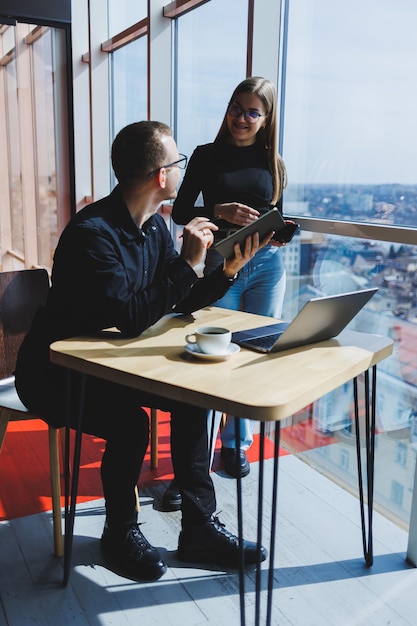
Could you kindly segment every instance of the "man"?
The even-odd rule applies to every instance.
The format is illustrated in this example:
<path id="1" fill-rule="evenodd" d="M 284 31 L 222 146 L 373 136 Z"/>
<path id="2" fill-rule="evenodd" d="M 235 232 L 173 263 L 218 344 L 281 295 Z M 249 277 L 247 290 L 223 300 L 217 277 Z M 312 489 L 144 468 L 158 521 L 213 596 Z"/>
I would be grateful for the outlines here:
<path id="1" fill-rule="evenodd" d="M 186 157 L 180 157 L 169 127 L 159 122 L 139 122 L 126 127 L 119 132 L 112 146 L 112 165 L 119 183 L 110 195 L 90 205 L 74 216 L 62 234 L 55 253 L 51 287 L 46 306 L 39 311 L 19 353 L 16 371 L 16 387 L 24 405 L 54 426 L 63 426 L 65 411 L 65 370 L 49 362 L 49 345 L 53 341 L 79 335 L 94 335 L 106 328 L 117 327 L 124 336 L 137 336 L 163 316 L 174 311 L 189 313 L 211 303 L 223 295 L 234 281 L 238 272 L 267 241 L 259 242 L 258 235 L 248 238 L 243 251 L 236 245 L 235 256 L 204 278 L 198 278 L 196 271 L 213 239 L 216 226 L 204 217 L 195 218 L 184 230 L 181 254 L 177 253 L 164 221 L 156 212 L 161 202 L 175 198 L 182 163 L 185 167 Z M 86 387 L 83 430 L 106 440 L 101 469 L 106 511 L 106 520 L 101 542 L 103 552 L 111 563 L 134 578 L 157 580 L 167 569 L 157 549 L 150 545 L 139 528 L 135 506 L 135 490 L 148 442 L 148 416 L 142 407 L 159 407 L 171 412 L 171 450 L 173 464 L 182 498 L 182 526 L 178 548 L 179 558 L 185 561 L 206 562 L 235 567 L 238 563 L 238 541 L 214 515 L 216 508 L 215 493 L 209 473 L 207 434 L 207 410 L 167 400 L 89 376 Z M 244 542 L 245 563 L 256 563 L 256 543 Z M 79 392 L 72 386 L 74 403 Z M 261 548 L 261 560 L 266 559 L 266 551 Z"/>

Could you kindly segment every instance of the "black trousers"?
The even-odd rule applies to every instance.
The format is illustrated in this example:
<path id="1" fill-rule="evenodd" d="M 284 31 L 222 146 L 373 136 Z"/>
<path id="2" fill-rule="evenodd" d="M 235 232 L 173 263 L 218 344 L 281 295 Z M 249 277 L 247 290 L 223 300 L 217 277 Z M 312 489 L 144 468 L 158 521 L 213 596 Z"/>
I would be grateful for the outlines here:
<path id="1" fill-rule="evenodd" d="M 208 411 L 185 403 L 166 400 L 150 394 L 140 392 L 124 386 L 93 377 L 87 377 L 83 407 L 83 432 L 95 435 L 106 440 L 106 447 L 102 458 L 101 473 L 108 525 L 114 527 L 124 526 L 136 522 L 135 497 L 134 489 L 138 482 L 149 439 L 149 417 L 142 407 L 160 408 L 171 413 L 171 450 L 174 472 L 183 501 L 182 510 L 182 523 L 184 527 L 199 524 L 208 520 L 216 508 L 214 488 L 209 471 L 209 452 L 207 426 Z M 67 372 L 62 368 L 49 365 L 46 372 L 31 368 L 31 376 L 27 376 L 27 370 L 22 374 L 16 376 L 16 387 L 23 403 L 54 427 L 64 426 L 67 409 Z M 77 425 L 77 406 L 80 393 L 80 374 L 71 373 L 70 397 L 71 403 L 70 418 L 73 428 Z"/>

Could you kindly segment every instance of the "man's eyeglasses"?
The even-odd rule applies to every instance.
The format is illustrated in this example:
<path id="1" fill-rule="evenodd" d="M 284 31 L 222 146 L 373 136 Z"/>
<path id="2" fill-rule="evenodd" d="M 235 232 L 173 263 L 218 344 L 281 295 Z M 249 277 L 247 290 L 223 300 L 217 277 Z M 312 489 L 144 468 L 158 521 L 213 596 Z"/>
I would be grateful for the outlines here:
<path id="1" fill-rule="evenodd" d="M 235 103 L 231 103 L 228 107 L 227 112 L 230 116 L 238 118 L 243 114 L 245 120 L 252 124 L 256 123 L 260 117 L 266 117 L 258 112 L 253 110 L 248 110 L 246 111 L 239 106 L 239 105 Z"/>
<path id="2" fill-rule="evenodd" d="M 165 164 L 150 172 L 149 173 L 148 175 L 151 176 L 160 170 L 160 169 L 165 168 L 165 169 L 176 166 L 181 169 L 185 170 L 187 165 L 188 159 L 188 157 L 182 154 L 179 154 L 180 158 L 177 160 L 173 162 L 166 164 Z"/>

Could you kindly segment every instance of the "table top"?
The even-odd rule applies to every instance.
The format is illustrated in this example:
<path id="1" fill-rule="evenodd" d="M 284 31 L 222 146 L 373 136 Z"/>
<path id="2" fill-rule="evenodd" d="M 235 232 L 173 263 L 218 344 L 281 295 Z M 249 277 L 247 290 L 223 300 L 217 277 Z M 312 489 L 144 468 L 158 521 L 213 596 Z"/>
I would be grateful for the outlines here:
<path id="1" fill-rule="evenodd" d="M 341 385 L 354 378 L 391 354 L 393 343 L 388 337 L 346 330 L 337 337 L 330 340 L 278 353 L 262 354 L 244 349 L 223 361 L 200 360 L 185 351 L 185 335 L 204 325 L 222 326 L 234 331 L 272 324 L 276 319 L 215 307 L 209 307 L 186 316 L 174 314 L 167 316 L 136 338 L 121 338 L 117 331 L 106 331 L 99 337 L 80 337 L 54 342 L 50 348 L 51 361 L 64 367 L 162 396 L 239 416 L 264 421 L 284 419 Z"/>

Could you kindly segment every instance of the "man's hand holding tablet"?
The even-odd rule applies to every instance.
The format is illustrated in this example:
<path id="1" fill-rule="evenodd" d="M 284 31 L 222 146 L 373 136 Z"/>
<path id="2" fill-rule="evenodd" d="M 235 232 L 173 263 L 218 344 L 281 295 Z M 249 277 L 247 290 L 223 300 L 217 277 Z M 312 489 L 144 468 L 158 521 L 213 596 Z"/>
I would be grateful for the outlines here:
<path id="1" fill-rule="evenodd" d="M 234 255 L 234 245 L 238 242 L 242 250 L 248 236 L 259 233 L 259 240 L 262 241 L 270 233 L 274 230 L 273 240 L 282 243 L 288 243 L 298 228 L 298 224 L 289 220 L 285 221 L 278 208 L 273 208 L 248 225 L 237 230 L 227 237 L 219 241 L 214 245 L 214 249 L 227 259 Z"/>

